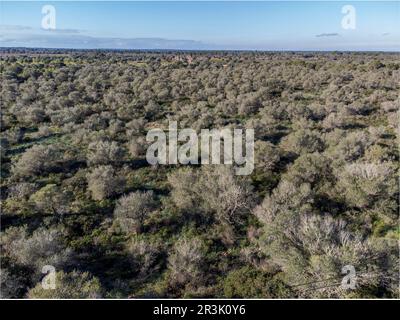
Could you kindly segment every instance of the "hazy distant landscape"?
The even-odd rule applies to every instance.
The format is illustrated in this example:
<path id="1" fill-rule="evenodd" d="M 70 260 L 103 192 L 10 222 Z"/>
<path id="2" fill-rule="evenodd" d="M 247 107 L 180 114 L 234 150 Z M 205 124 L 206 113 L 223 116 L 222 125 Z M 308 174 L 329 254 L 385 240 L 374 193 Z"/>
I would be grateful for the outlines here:
<path id="1" fill-rule="evenodd" d="M 25 49 L 1 48 L 1 298 L 195 298 L 396 298 L 398 294 L 399 187 L 398 180 L 399 161 L 398 126 L 400 118 L 400 53 L 177 51 L 134 51 Z M 237 128 L 255 130 L 254 169 L 250 175 L 235 175 L 231 166 L 203 164 L 151 165 L 146 160 L 146 134 L 153 128 L 167 129 L 169 121 L 177 121 L 179 128 L 207 129 Z M 48 291 L 41 285 L 45 266 L 53 266 L 57 276 L 57 288 Z M 344 270 L 355 270 L 357 281 L 351 291 L 343 287 Z"/>

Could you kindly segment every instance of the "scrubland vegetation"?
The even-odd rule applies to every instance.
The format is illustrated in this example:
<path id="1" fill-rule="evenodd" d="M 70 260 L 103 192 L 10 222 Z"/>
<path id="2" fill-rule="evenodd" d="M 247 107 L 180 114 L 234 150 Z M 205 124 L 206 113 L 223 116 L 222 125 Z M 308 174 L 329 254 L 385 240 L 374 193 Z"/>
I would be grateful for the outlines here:
<path id="1" fill-rule="evenodd" d="M 400 54 L 360 53 L 130 52 L 2 50 L 1 66 L 1 298 L 113 298 L 138 297 L 319 298 L 396 298 L 399 292 L 399 234 L 398 131 L 400 97 Z M 146 132 L 152 128 L 165 128 L 174 119 L 181 128 L 255 128 L 255 169 L 250 176 L 236 176 L 228 165 L 149 165 L 146 161 Z M 41 287 L 43 265 L 52 265 L 56 268 L 57 289 L 48 291 Z M 341 288 L 342 266 L 353 265 L 357 276 L 355 290 Z"/>

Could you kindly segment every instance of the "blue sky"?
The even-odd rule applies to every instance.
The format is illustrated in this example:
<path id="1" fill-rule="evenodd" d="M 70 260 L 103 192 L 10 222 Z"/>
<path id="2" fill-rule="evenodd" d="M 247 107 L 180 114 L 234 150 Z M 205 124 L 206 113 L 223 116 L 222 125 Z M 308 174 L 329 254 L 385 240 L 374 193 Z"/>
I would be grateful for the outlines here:
<path id="1" fill-rule="evenodd" d="M 183 1 L 176 2 L 168 1 L 157 2 L 153 1 L 71 1 L 67 2 L 55 1 L 40 2 L 1 1 L 0 32 L 0 46 L 54 47 L 144 49 L 236 49 L 279 50 L 373 50 L 400 51 L 400 1 L 368 1 L 362 2 L 318 1 L 260 1 L 256 2 L 242 1 L 205 2 Z M 42 14 L 41 7 L 47 4 L 53 4 L 56 10 L 56 29 L 52 31 L 41 29 Z M 356 10 L 356 29 L 343 29 L 341 22 L 343 17 L 342 6 L 352 4 Z"/>

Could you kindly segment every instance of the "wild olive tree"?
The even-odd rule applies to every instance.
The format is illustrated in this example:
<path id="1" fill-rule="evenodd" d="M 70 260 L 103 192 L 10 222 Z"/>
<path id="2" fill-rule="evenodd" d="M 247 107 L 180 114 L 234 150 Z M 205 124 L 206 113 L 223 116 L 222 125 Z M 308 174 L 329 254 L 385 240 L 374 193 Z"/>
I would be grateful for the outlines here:
<path id="1" fill-rule="evenodd" d="M 50 146 L 44 145 L 35 145 L 30 148 L 24 152 L 17 162 L 13 165 L 12 170 L 14 176 L 19 177 L 28 177 L 43 174 L 47 172 L 52 169 L 55 165 L 56 160 L 60 159 L 60 152 L 55 146 L 51 145 Z"/>
<path id="2" fill-rule="evenodd" d="M 73 257 L 73 253 L 72 249 L 65 246 L 63 239 L 63 234 L 60 230 L 54 229 L 38 228 L 31 235 L 28 231 L 26 226 L 22 227 L 9 227 L 2 236 L 2 246 L 4 250 L 4 254 L 8 256 L 14 261 L 20 265 L 32 268 L 33 272 L 32 276 L 35 280 L 41 273 L 42 268 L 46 265 L 51 265 L 57 269 L 61 269 L 72 262 Z"/>
<path id="3" fill-rule="evenodd" d="M 241 176 L 235 176 L 233 169 L 225 166 L 205 166 L 200 170 L 196 171 L 192 169 L 185 168 L 169 176 L 168 180 L 172 187 L 172 199 L 178 208 L 185 211 L 198 210 L 206 215 L 213 215 L 217 221 L 223 224 L 240 224 L 245 216 L 251 209 L 254 204 L 254 197 L 252 193 L 252 188 L 247 177 Z"/>
<path id="4" fill-rule="evenodd" d="M 347 165 L 337 173 L 338 179 L 338 188 L 344 196 L 349 205 L 358 207 L 362 209 L 375 207 L 380 209 L 384 213 L 388 213 L 395 214 L 396 208 L 396 194 L 398 198 L 398 183 L 395 177 L 395 165 L 389 161 L 382 163 L 353 163 Z"/>
<path id="5" fill-rule="evenodd" d="M 106 141 L 99 141 L 90 143 L 88 147 L 88 151 L 87 160 L 90 165 L 106 165 L 123 161 L 124 151 L 118 144 L 117 142 L 113 141 L 112 142 Z"/>
<path id="6" fill-rule="evenodd" d="M 175 244 L 172 252 L 168 259 L 168 267 L 170 271 L 169 278 L 172 285 L 181 286 L 193 281 L 198 282 L 201 280 L 203 269 L 204 248 L 201 240 L 197 238 L 192 238 L 182 237 Z"/>
<path id="7" fill-rule="evenodd" d="M 142 231 L 143 227 L 145 221 L 151 213 L 151 212 L 155 210 L 157 206 L 153 191 L 148 191 L 142 192 L 138 191 L 125 195 L 118 199 L 116 206 L 114 210 L 114 216 L 119 223 L 122 229 L 126 232 L 134 232 L 139 233 Z"/>
<path id="8" fill-rule="evenodd" d="M 107 198 L 116 194 L 122 190 L 124 186 L 124 179 L 118 175 L 112 166 L 108 165 L 106 166 L 101 166 L 94 168 L 91 172 L 87 174 L 88 189 L 91 193 L 92 198 L 95 200 L 103 200 Z"/>

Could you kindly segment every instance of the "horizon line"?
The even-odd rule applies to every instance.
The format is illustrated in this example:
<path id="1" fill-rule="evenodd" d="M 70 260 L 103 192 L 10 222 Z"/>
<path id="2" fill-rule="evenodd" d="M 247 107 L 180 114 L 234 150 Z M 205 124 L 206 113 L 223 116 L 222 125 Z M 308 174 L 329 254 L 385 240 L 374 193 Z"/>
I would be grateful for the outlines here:
<path id="1" fill-rule="evenodd" d="M 138 52 L 142 51 L 155 52 L 175 51 L 186 52 L 276 52 L 299 52 L 310 53 L 314 52 L 331 53 L 392 53 L 399 54 L 400 50 L 398 51 L 384 50 L 343 50 L 341 49 L 333 50 L 315 49 L 311 50 L 289 49 L 222 49 L 188 49 L 158 48 L 160 49 L 140 48 L 131 49 L 123 48 L 81 48 L 53 47 L 26 47 L 22 46 L 14 47 L 0 46 L 0 51 L 11 49 L 39 50 L 62 50 L 66 51 L 70 50 L 77 51 L 129 51 Z M 138 1 L 136 0 L 124 0 L 127 1 Z M 170 0 L 163 0 L 168 1 Z"/>

